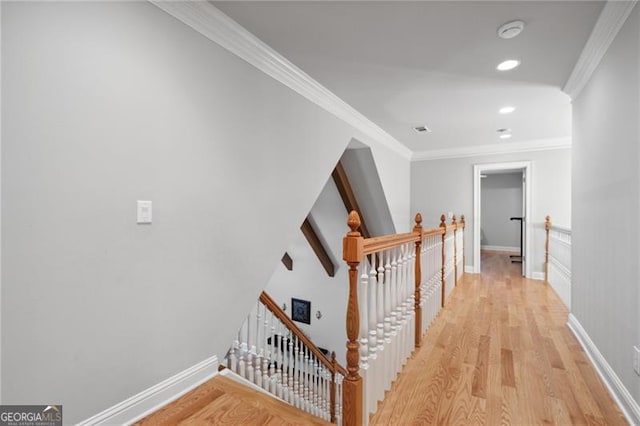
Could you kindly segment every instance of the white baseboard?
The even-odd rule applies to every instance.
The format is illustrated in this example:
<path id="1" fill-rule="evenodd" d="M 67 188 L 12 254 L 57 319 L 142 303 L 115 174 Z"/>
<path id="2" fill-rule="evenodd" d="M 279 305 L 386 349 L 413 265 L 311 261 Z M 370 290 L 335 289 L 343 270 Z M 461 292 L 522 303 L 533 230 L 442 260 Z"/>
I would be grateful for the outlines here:
<path id="1" fill-rule="evenodd" d="M 530 279 L 536 280 L 540 280 L 544 281 L 545 277 L 545 276 L 544 272 L 543 272 L 535 271 L 537 272 L 532 272 Z"/>
<path id="2" fill-rule="evenodd" d="M 630 424 L 635 425 L 640 425 L 640 405 L 633 398 L 622 382 L 574 315 L 569 313 L 568 326 L 576 337 L 585 351 L 588 357 L 608 389 L 613 398 Z"/>
<path id="3" fill-rule="evenodd" d="M 127 425 L 139 420 L 156 411 L 163 406 L 185 394 L 218 374 L 218 359 L 215 355 L 125 400 L 79 423 L 78 426 L 109 425 Z"/>
<path id="4" fill-rule="evenodd" d="M 480 250 L 495 251 L 499 251 L 513 253 L 520 253 L 520 248 L 518 247 L 503 246 L 487 245 L 482 245 Z"/>
<path id="5" fill-rule="evenodd" d="M 471 265 L 465 265 L 464 267 L 464 271 L 465 273 L 474 274 L 475 272 L 475 268 Z"/>

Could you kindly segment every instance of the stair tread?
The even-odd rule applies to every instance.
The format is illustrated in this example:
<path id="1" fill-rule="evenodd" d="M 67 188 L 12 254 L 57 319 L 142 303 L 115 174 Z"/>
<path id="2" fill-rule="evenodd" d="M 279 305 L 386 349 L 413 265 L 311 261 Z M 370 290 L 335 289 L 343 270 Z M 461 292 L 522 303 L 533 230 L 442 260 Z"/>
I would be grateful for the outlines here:
<path id="1" fill-rule="evenodd" d="M 175 425 L 205 424 L 226 425 L 302 424 L 323 425 L 329 424 L 317 417 L 311 415 L 283 402 L 221 375 L 217 375 L 210 380 L 134 424 L 141 426 L 170 424 Z"/>

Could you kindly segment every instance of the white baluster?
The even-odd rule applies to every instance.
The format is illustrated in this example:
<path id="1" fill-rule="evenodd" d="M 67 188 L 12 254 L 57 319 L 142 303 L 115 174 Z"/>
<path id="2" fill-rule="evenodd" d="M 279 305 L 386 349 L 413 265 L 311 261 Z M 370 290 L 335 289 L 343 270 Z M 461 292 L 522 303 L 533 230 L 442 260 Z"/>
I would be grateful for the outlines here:
<path id="1" fill-rule="evenodd" d="M 310 412 L 310 400 L 311 380 L 310 376 L 311 372 L 310 361 L 310 356 L 309 349 L 305 346 L 305 358 L 304 362 L 305 380 L 304 394 L 305 406 L 305 411 Z"/>
<path id="2" fill-rule="evenodd" d="M 364 261 L 361 268 L 363 272 L 361 276 L 360 294 L 358 299 L 360 319 L 360 329 L 359 333 L 360 337 L 360 369 L 368 369 L 368 318 L 367 313 L 368 293 L 367 289 L 368 285 L 368 276 L 366 272 L 366 261 Z"/>
<path id="3" fill-rule="evenodd" d="M 283 338 L 283 333 L 284 325 L 278 320 L 278 342 L 277 347 L 278 361 L 277 365 L 278 373 L 278 385 L 277 396 L 282 399 L 284 399 L 284 382 L 283 378 L 284 374 L 283 366 L 284 360 L 284 354 L 283 347 L 284 343 Z"/>
<path id="4" fill-rule="evenodd" d="M 398 320 L 397 302 L 398 272 L 398 258 L 399 248 L 391 248 L 390 252 L 392 256 L 391 267 L 391 312 L 390 316 L 391 330 L 391 340 L 390 344 L 391 350 L 389 355 L 390 357 L 390 378 L 391 382 L 395 378 L 397 353 L 397 343 L 399 327 Z"/>
<path id="5" fill-rule="evenodd" d="M 287 375 L 288 397 L 287 401 L 292 405 L 294 405 L 295 396 L 294 381 L 294 369 L 295 363 L 294 356 L 295 358 L 294 349 L 294 340 L 295 336 L 292 334 L 288 341 L 288 350 L 287 357 L 288 361 L 287 366 Z"/>
<path id="6" fill-rule="evenodd" d="M 300 340 L 296 337 L 294 337 L 295 343 L 293 350 L 294 351 L 295 365 L 294 376 L 295 398 L 295 406 L 299 408 L 301 407 L 300 400 L 300 363 L 301 365 L 300 358 Z"/>
<path id="7" fill-rule="evenodd" d="M 368 289 L 368 309 L 367 313 L 369 353 L 369 363 L 374 365 L 377 358 L 377 299 L 377 272 L 374 266 L 375 260 L 375 255 L 371 255 L 372 265 L 369 272 Z"/>
<path id="8" fill-rule="evenodd" d="M 385 379 L 384 383 L 385 389 L 389 389 L 392 378 L 390 369 L 391 367 L 391 350 L 390 346 L 391 342 L 391 331 L 392 327 L 391 322 L 391 252 L 386 249 L 385 254 L 386 262 L 384 266 L 385 271 L 384 286 L 384 339 L 386 350 L 384 361 L 384 375 Z"/>
<path id="9" fill-rule="evenodd" d="M 384 321 L 385 317 L 384 302 L 384 289 L 386 285 L 384 278 L 385 267 L 384 266 L 384 252 L 380 252 L 378 255 L 378 261 L 376 295 L 376 307 L 377 317 L 376 321 L 377 337 L 377 344 L 378 365 L 377 369 L 378 381 L 377 385 L 383 396 L 384 390 L 384 373 L 385 369 L 384 336 Z"/>

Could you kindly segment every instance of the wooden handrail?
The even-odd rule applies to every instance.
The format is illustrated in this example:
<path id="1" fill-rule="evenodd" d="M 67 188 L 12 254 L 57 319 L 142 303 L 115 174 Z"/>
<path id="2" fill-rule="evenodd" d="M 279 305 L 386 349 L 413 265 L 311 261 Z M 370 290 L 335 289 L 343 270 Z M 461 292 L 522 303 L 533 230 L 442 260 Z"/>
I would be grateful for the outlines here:
<path id="1" fill-rule="evenodd" d="M 422 236 L 423 238 L 433 236 L 440 235 L 444 233 L 445 232 L 443 228 L 439 227 L 438 228 L 434 228 L 427 230 L 423 231 Z"/>
<path id="2" fill-rule="evenodd" d="M 375 253 L 382 250 L 408 243 L 416 242 L 420 240 L 420 235 L 413 232 L 409 233 L 388 235 L 372 238 L 364 239 L 363 250 L 364 248 L 364 255 Z"/>
<path id="3" fill-rule="evenodd" d="M 263 291 L 260 296 L 260 300 L 265 306 L 271 312 L 306 346 L 307 346 L 320 362 L 332 372 L 337 372 L 345 376 L 347 375 L 347 370 L 338 363 L 332 363 L 330 359 L 317 348 L 311 341 L 287 315 L 267 293 Z"/>

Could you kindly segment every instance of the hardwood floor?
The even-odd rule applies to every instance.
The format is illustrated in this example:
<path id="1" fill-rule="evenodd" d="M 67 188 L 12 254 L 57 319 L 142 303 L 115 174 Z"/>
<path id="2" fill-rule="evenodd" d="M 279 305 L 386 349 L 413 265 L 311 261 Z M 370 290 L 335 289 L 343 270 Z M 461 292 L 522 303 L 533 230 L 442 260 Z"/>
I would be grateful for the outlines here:
<path id="1" fill-rule="evenodd" d="M 521 278 L 519 264 L 511 264 L 506 253 L 482 252 L 483 275 L 467 274 L 452 294 L 445 307 L 425 336 L 422 348 L 414 354 L 371 420 L 371 425 L 442 424 L 530 425 L 545 424 L 569 425 L 573 424 L 622 425 L 627 424 L 572 333 L 566 326 L 568 312 L 553 290 L 542 282 Z"/>
<path id="2" fill-rule="evenodd" d="M 318 418 L 297 409 L 283 402 L 240 384 L 226 377 L 218 375 L 175 401 L 146 417 L 134 425 L 139 426 L 174 425 L 292 425 L 296 424 L 317 425 L 325 425 L 329 424 Z"/>

